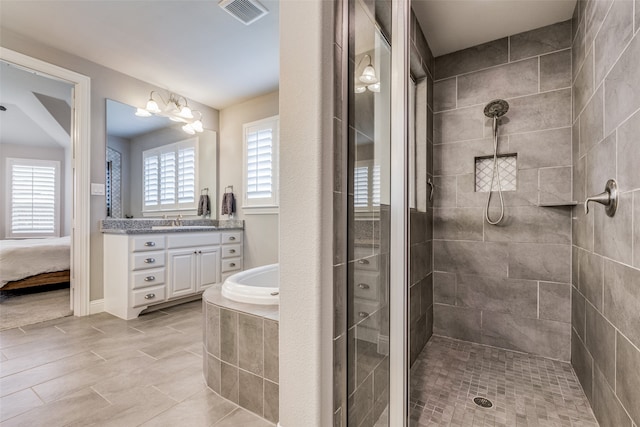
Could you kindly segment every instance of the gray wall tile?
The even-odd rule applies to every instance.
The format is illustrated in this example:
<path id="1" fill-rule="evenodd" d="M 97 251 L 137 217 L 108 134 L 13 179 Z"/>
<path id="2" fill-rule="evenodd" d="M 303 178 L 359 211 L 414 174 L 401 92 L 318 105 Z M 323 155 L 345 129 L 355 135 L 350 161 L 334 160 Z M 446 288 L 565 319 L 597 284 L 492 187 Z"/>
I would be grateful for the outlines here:
<path id="1" fill-rule="evenodd" d="M 279 385 L 266 380 L 264 382 L 264 418 L 265 418 L 273 423 L 277 423 L 279 419 Z"/>
<path id="2" fill-rule="evenodd" d="M 640 0 L 635 0 L 635 20 L 634 31 L 636 31 L 637 32 L 640 27 Z"/>
<path id="3" fill-rule="evenodd" d="M 435 58 L 435 79 L 438 80 L 456 75 L 474 71 L 508 62 L 508 38 L 503 38 L 497 40 L 452 53 Z"/>
<path id="4" fill-rule="evenodd" d="M 585 20 L 586 24 L 585 31 L 585 42 L 588 47 L 592 44 L 597 33 L 613 0 L 588 0 L 585 5 Z"/>
<path id="5" fill-rule="evenodd" d="M 434 334 L 475 342 L 479 342 L 481 338 L 481 314 L 480 310 L 438 304 L 434 304 L 434 323 L 433 328 Z"/>
<path id="6" fill-rule="evenodd" d="M 569 282 L 571 272 L 569 261 L 571 254 L 571 248 L 567 245 L 544 244 L 528 243 L 509 243 L 508 267 L 510 278 L 538 280 L 565 283 Z"/>
<path id="7" fill-rule="evenodd" d="M 512 61 L 568 48 L 571 46 L 571 20 L 562 22 L 543 27 L 514 35 L 510 37 L 510 60 Z"/>
<path id="8" fill-rule="evenodd" d="M 594 215 L 585 215 L 583 207 L 580 206 L 574 209 L 574 217 L 572 222 L 573 238 L 573 243 L 581 248 L 589 250 L 593 250 Z M 584 198 L 580 198 L 577 202 L 584 203 Z"/>
<path id="9" fill-rule="evenodd" d="M 571 302 L 571 290 L 572 286 L 568 284 L 545 282 L 539 282 L 539 315 L 540 319 L 552 320 L 567 323 L 571 323 L 571 311 L 567 310 Z"/>
<path id="10" fill-rule="evenodd" d="M 570 126 L 565 128 L 546 130 L 535 132 L 520 134 L 514 134 L 509 136 L 509 147 L 508 151 L 518 155 L 517 161 L 519 169 L 525 169 L 546 167 L 565 166 L 571 165 L 572 153 L 572 132 Z"/>
<path id="11" fill-rule="evenodd" d="M 615 328 L 590 304 L 586 304 L 586 339 L 585 343 L 596 364 L 611 384 L 615 384 Z"/>
<path id="12" fill-rule="evenodd" d="M 593 375 L 593 391 L 592 408 L 595 416 L 601 427 L 631 427 L 631 420 L 618 400 L 613 390 L 598 367 L 596 365 Z"/>
<path id="13" fill-rule="evenodd" d="M 603 280 L 603 261 L 602 257 L 587 251 L 580 251 L 579 262 L 580 291 L 598 310 L 602 310 Z"/>
<path id="14" fill-rule="evenodd" d="M 438 208 L 433 210 L 434 214 L 434 239 L 461 240 L 466 240 L 483 241 L 483 224 L 484 220 L 482 208 Z"/>
<path id="15" fill-rule="evenodd" d="M 451 305 L 455 305 L 456 295 L 456 274 L 443 272 L 434 272 L 433 275 L 434 297 L 434 302 L 437 303 Z"/>
<path id="16" fill-rule="evenodd" d="M 219 358 L 220 356 L 220 310 L 217 306 L 204 302 L 205 316 L 205 323 L 204 328 L 206 351 L 212 355 Z"/>
<path id="17" fill-rule="evenodd" d="M 345 405 L 346 405 L 346 392 L 347 362 L 346 333 L 334 339 L 333 344 L 333 399 L 334 411 Z"/>
<path id="18" fill-rule="evenodd" d="M 421 313 L 425 314 L 429 308 L 433 303 L 433 274 L 431 273 L 421 281 L 421 299 L 420 297 L 421 305 Z"/>
<path id="19" fill-rule="evenodd" d="M 469 173 L 471 174 L 458 175 L 457 177 L 456 202 L 459 207 L 484 207 L 486 204 L 488 193 L 480 192 L 475 192 L 475 173 Z M 518 185 L 522 184 L 522 181 L 518 173 Z M 536 174 L 536 187 L 537 185 L 537 172 Z"/>
<path id="20" fill-rule="evenodd" d="M 592 401 L 592 377 L 593 361 L 585 346 L 578 336 L 572 330 L 571 339 L 571 364 L 582 387 L 589 401 Z"/>
<path id="21" fill-rule="evenodd" d="M 220 392 L 221 396 L 237 404 L 239 403 L 238 396 L 239 389 L 238 388 L 238 368 L 223 362 L 221 364 L 221 383 Z"/>
<path id="22" fill-rule="evenodd" d="M 238 366 L 254 374 L 262 376 L 264 371 L 263 327 L 263 319 L 258 317 L 240 314 L 238 316 Z"/>
<path id="23" fill-rule="evenodd" d="M 640 165 L 640 112 L 636 112 L 630 119 L 619 127 L 617 135 L 617 178 L 620 188 L 624 191 L 635 189 L 640 189 L 640 174 L 638 170 L 638 165 Z"/>
<path id="24" fill-rule="evenodd" d="M 574 162 L 573 173 L 573 197 L 574 201 L 584 202 L 586 198 L 586 155 L 578 159 L 576 153 L 576 161 Z"/>
<path id="25" fill-rule="evenodd" d="M 586 338 L 585 332 L 586 322 L 586 300 L 579 292 L 575 287 L 572 287 L 572 311 L 571 313 L 572 319 L 571 323 L 573 328 L 579 337 L 584 341 Z"/>
<path id="26" fill-rule="evenodd" d="M 584 62 L 576 75 L 573 87 L 573 91 L 574 95 L 573 100 L 573 107 L 574 117 L 576 117 L 582 110 L 591 96 L 594 90 L 593 81 L 593 50 L 590 50 L 586 57 Z"/>
<path id="27" fill-rule="evenodd" d="M 491 68 L 473 73 L 462 75 L 457 78 L 458 84 L 457 93 L 458 107 L 468 106 L 486 102 L 498 98 L 504 99 L 538 93 L 538 58 L 532 58 L 526 60 Z"/>
<path id="28" fill-rule="evenodd" d="M 608 134 L 640 107 L 640 67 L 638 67 L 638 58 L 640 58 L 640 37 L 635 36 L 613 68 L 605 79 L 605 134 Z"/>
<path id="29" fill-rule="evenodd" d="M 503 124 L 500 129 L 501 135 L 525 132 L 537 131 L 547 129 L 565 127 L 571 126 L 571 112 L 569 107 L 571 102 L 571 89 L 560 90 L 517 98 L 509 100 L 511 106 L 508 115 L 508 124 L 503 119 Z M 487 119 L 485 129 L 487 137 L 491 135 L 491 128 L 490 121 Z"/>
<path id="30" fill-rule="evenodd" d="M 448 79 L 437 81 L 434 83 L 433 90 L 433 107 L 435 112 L 439 112 L 445 110 L 455 109 L 457 105 L 457 100 L 456 96 L 457 92 L 457 81 L 456 76 Z"/>
<path id="31" fill-rule="evenodd" d="M 567 87 L 571 86 L 572 79 L 571 66 L 571 49 L 540 56 L 540 92 L 548 91 Z"/>
<path id="32" fill-rule="evenodd" d="M 239 405 L 248 410 L 257 414 L 263 417 L 264 401 L 264 394 L 263 378 L 245 371 L 239 369 Z"/>
<path id="33" fill-rule="evenodd" d="M 485 311 L 482 316 L 482 343 L 509 349 L 539 354 L 543 356 L 566 361 L 570 360 L 570 340 L 571 326 L 567 323 L 532 319 L 501 313 Z"/>
<path id="34" fill-rule="evenodd" d="M 450 176 L 437 176 L 433 178 L 434 186 L 434 191 L 432 205 L 434 208 L 449 207 L 456 207 L 456 195 L 457 179 L 455 175 Z"/>
<path id="35" fill-rule="evenodd" d="M 205 376 L 206 385 L 219 395 L 220 391 L 221 369 L 221 364 L 220 360 L 213 356 L 209 354 L 203 354 L 203 365 Z"/>
<path id="36" fill-rule="evenodd" d="M 594 214 L 594 251 L 608 258 L 614 259 L 629 265 L 632 263 L 632 244 L 633 236 L 630 232 L 632 229 L 633 193 L 623 193 L 619 195 L 619 203 L 618 208 L 614 217 L 607 216 L 604 209 L 594 209 L 592 213 Z"/>
<path id="37" fill-rule="evenodd" d="M 633 264 L 636 268 L 640 268 L 640 191 L 635 191 L 633 194 L 633 221 L 634 227 L 632 231 L 634 238 L 633 245 L 633 249 L 634 255 Z"/>
<path id="38" fill-rule="evenodd" d="M 629 0 L 614 0 L 613 4 L 606 17 L 594 41 L 595 55 L 595 81 L 597 86 L 601 82 L 633 35 L 633 2 Z"/>
<path id="39" fill-rule="evenodd" d="M 573 81 L 576 77 L 583 64 L 586 52 L 585 47 L 584 32 L 584 20 L 581 20 L 577 28 L 576 33 L 572 47 L 572 69 Z"/>
<path id="40" fill-rule="evenodd" d="M 568 202 L 572 201 L 572 167 L 568 166 L 567 167 L 547 168 L 543 168 L 539 170 L 539 187 L 540 185 L 539 200 L 539 204 L 559 204 L 563 202 Z"/>
<path id="41" fill-rule="evenodd" d="M 237 313 L 231 310 L 221 309 L 220 312 L 220 347 L 221 359 L 232 364 L 236 365 L 238 360 L 237 347 Z"/>
<path id="42" fill-rule="evenodd" d="M 264 374 L 265 378 L 277 383 L 279 382 L 279 323 L 274 321 L 264 320 Z"/>
<path id="43" fill-rule="evenodd" d="M 606 182 L 616 176 L 616 137 L 614 132 L 593 148 L 587 155 L 587 170 L 586 191 L 588 196 L 599 194 L 604 191 Z M 598 206 L 593 206 L 593 209 L 604 208 L 600 205 Z"/>
<path id="44" fill-rule="evenodd" d="M 572 246 L 572 260 L 571 258 L 572 266 L 572 284 L 577 287 L 578 286 L 579 270 L 579 264 L 578 259 L 579 249 L 576 245 Z"/>
<path id="45" fill-rule="evenodd" d="M 475 174 L 475 158 L 484 156 L 493 155 L 492 143 L 490 139 L 479 139 L 474 140 L 445 144 L 435 145 L 433 154 L 434 158 L 434 175 L 450 175 L 471 174 Z M 501 151 L 506 150 L 506 144 L 500 144 Z"/>
<path id="46" fill-rule="evenodd" d="M 639 315 L 640 305 L 640 270 L 632 268 L 610 260 L 605 260 L 604 267 L 604 315 L 624 334 L 636 345 L 640 347 L 640 319 Z"/>
<path id="47" fill-rule="evenodd" d="M 616 393 L 621 402 L 629 413 L 636 426 L 640 424 L 640 405 L 637 404 L 640 402 L 640 353 L 625 337 L 618 333 L 616 343 Z"/>
<path id="48" fill-rule="evenodd" d="M 506 212 L 504 220 L 497 226 L 484 226 L 484 233 L 485 241 L 494 241 L 528 243 L 546 243 L 571 244 L 570 230 L 571 224 L 571 213 L 567 208 L 517 206 L 519 207 L 512 207 Z"/>
<path id="49" fill-rule="evenodd" d="M 603 132 L 604 122 L 603 103 L 602 99 L 603 95 L 603 86 L 600 86 L 589 102 L 581 115 L 580 126 L 580 147 L 579 152 L 580 156 L 588 153 L 596 144 L 602 140 L 604 135 Z"/>
<path id="50" fill-rule="evenodd" d="M 498 277 L 507 277 L 508 265 L 508 257 L 507 244 L 503 243 L 465 242 L 433 240 L 434 252 L 434 270 L 439 271 L 493 276 Z"/>
<path id="51" fill-rule="evenodd" d="M 442 112 L 434 114 L 434 143 L 437 144 L 465 140 L 478 139 L 483 137 L 484 116 L 482 108 L 473 107 L 464 108 Z"/>
<path id="52" fill-rule="evenodd" d="M 457 278 L 456 295 L 456 306 L 467 307 L 488 311 L 498 312 L 533 318 L 537 318 L 538 290 L 538 285 L 536 281 L 520 280 L 460 274 Z"/>

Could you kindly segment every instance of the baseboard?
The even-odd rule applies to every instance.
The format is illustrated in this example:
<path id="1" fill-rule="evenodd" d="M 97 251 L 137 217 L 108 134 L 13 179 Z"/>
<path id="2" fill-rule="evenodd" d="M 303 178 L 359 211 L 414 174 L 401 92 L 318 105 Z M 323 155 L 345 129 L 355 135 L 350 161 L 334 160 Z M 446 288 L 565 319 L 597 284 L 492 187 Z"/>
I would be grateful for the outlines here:
<path id="1" fill-rule="evenodd" d="M 89 314 L 90 315 L 99 313 L 104 312 L 104 299 L 98 299 L 100 300 L 96 300 L 90 301 Z"/>

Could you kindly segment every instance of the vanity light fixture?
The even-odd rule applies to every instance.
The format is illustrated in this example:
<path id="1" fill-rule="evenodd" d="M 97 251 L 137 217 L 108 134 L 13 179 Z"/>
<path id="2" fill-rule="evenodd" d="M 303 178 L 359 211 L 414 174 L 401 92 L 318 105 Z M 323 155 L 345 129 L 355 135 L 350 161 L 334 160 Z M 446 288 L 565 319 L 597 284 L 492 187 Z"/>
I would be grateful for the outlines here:
<path id="1" fill-rule="evenodd" d="M 202 132 L 203 126 L 201 121 L 202 113 L 196 110 L 191 110 L 185 97 L 171 93 L 170 92 L 168 100 L 164 99 L 161 94 L 156 91 L 151 91 L 150 96 L 145 108 L 137 108 L 135 115 L 141 117 L 148 117 L 155 115 L 167 117 L 173 121 L 185 123 L 182 127 L 183 131 L 191 135 Z M 159 98 L 164 105 L 161 109 L 154 97 L 154 93 Z M 196 118 L 193 113 L 200 115 Z"/>
<path id="2" fill-rule="evenodd" d="M 357 69 L 361 64 L 365 58 L 368 58 L 368 65 L 363 69 L 362 73 L 358 78 L 356 82 L 355 89 L 355 93 L 364 93 L 367 89 L 372 92 L 380 92 L 380 83 L 376 75 L 375 69 L 372 64 L 371 57 L 369 54 L 365 54 L 360 60 L 356 68 Z"/>

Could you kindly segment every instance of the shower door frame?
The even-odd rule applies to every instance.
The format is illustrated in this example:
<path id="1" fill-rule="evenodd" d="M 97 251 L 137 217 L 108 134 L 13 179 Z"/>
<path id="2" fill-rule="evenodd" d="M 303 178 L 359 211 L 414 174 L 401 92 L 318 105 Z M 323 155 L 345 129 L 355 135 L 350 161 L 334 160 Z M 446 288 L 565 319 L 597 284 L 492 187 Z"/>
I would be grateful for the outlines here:
<path id="1" fill-rule="evenodd" d="M 389 400 L 389 426 L 406 427 L 408 423 L 408 313 L 408 283 L 409 265 L 408 250 L 409 220 L 408 179 L 409 175 L 408 126 L 409 96 L 408 92 L 409 76 L 409 41 L 411 0 L 393 0 L 392 4 L 391 47 L 391 216 L 390 243 L 390 317 L 389 322 L 390 334 L 390 348 L 389 371 L 390 377 Z"/>

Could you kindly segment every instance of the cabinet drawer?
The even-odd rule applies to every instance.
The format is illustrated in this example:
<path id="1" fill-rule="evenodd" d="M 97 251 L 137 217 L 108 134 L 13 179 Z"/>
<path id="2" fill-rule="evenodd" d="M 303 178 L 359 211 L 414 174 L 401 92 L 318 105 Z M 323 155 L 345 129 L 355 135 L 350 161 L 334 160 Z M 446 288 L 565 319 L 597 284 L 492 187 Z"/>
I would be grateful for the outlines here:
<path id="1" fill-rule="evenodd" d="M 242 266 L 242 258 L 229 258 L 231 259 L 226 259 L 222 260 L 222 264 L 221 271 L 223 273 L 231 271 L 240 270 L 241 270 Z"/>
<path id="2" fill-rule="evenodd" d="M 222 244 L 238 243 L 242 242 L 242 236 L 243 232 L 242 231 L 238 231 L 236 232 L 226 232 L 222 233 Z"/>
<path id="3" fill-rule="evenodd" d="M 378 310 L 380 305 L 376 302 L 372 301 L 358 299 L 354 299 L 354 308 L 353 317 L 354 324 L 360 323 L 360 326 L 364 326 L 376 328 L 380 326 Z"/>
<path id="4" fill-rule="evenodd" d="M 165 268 L 158 268 L 156 269 L 142 270 L 142 271 L 131 273 L 131 279 L 132 289 L 136 289 L 141 288 L 163 284 L 165 283 Z"/>
<path id="5" fill-rule="evenodd" d="M 240 244 L 236 244 L 232 245 L 230 244 L 222 247 L 222 256 L 223 260 L 225 258 L 238 257 L 242 255 L 242 245 Z"/>
<path id="6" fill-rule="evenodd" d="M 356 270 L 354 273 L 354 296 L 357 298 L 362 298 L 370 300 L 379 300 L 379 289 L 380 277 L 379 273 L 370 271 L 362 271 Z"/>
<path id="7" fill-rule="evenodd" d="M 132 301 L 133 307 L 135 307 L 157 303 L 164 301 L 166 299 L 165 294 L 165 286 L 155 286 L 139 290 L 132 291 Z"/>
<path id="8" fill-rule="evenodd" d="M 358 259 L 355 263 L 354 270 L 359 270 L 378 271 L 379 260 L 379 256 L 372 256 L 367 258 L 362 259 Z"/>
<path id="9" fill-rule="evenodd" d="M 131 265 L 133 270 L 139 270 L 155 268 L 161 267 L 165 266 L 165 251 L 161 252 L 153 252 L 135 253 L 131 255 L 132 259 Z"/>
<path id="10" fill-rule="evenodd" d="M 175 233 L 167 236 L 167 248 L 173 248 L 192 247 L 203 246 L 216 245 L 220 243 L 220 233 L 216 232 L 207 232 L 205 233 Z"/>
<path id="11" fill-rule="evenodd" d="M 142 236 L 132 237 L 130 240 L 130 249 L 132 252 L 145 251 L 149 251 L 161 249 L 164 249 L 165 245 L 165 237 L 162 235 L 146 235 Z"/>

